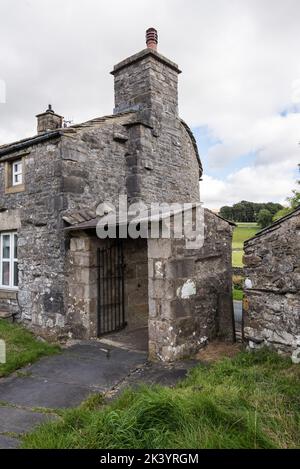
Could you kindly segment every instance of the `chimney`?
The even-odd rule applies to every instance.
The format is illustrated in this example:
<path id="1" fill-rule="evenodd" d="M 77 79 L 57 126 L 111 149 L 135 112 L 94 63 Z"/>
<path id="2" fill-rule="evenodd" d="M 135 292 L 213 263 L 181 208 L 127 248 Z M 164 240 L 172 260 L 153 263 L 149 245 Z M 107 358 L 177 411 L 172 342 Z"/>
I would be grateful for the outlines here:
<path id="1" fill-rule="evenodd" d="M 152 49 L 156 51 L 157 50 L 158 38 L 158 34 L 156 29 L 154 28 L 150 28 L 146 30 L 146 42 L 147 48 Z"/>
<path id="2" fill-rule="evenodd" d="M 63 127 L 63 117 L 55 113 L 52 108 L 51 104 L 49 104 L 47 110 L 43 113 L 37 115 L 37 130 L 38 134 L 41 134 L 46 132 L 55 130 Z"/>
<path id="3" fill-rule="evenodd" d="M 146 48 L 115 65 L 112 74 L 114 78 L 115 104 L 114 114 L 126 111 L 137 111 L 146 110 L 162 117 L 166 115 L 173 116 L 177 116 L 178 112 L 178 94 L 177 90 L 179 69 L 177 64 L 157 52 L 158 36 L 157 30 L 152 27 L 146 30 Z"/>

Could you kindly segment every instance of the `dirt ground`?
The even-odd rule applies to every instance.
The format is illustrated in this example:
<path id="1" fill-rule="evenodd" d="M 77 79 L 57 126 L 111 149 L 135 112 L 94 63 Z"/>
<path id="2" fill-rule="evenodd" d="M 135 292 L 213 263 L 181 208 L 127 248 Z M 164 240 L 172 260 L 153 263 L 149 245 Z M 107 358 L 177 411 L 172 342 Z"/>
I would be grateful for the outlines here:
<path id="1" fill-rule="evenodd" d="M 212 363 L 217 361 L 225 357 L 231 358 L 235 356 L 242 348 L 242 344 L 238 343 L 233 344 L 216 341 L 209 343 L 206 347 L 199 351 L 195 358 L 200 361 L 205 362 Z"/>

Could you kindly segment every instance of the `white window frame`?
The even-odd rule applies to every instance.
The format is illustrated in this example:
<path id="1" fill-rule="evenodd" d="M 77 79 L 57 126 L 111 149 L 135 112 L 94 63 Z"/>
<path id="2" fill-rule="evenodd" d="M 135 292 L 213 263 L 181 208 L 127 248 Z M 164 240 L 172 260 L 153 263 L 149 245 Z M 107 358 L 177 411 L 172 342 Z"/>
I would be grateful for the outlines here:
<path id="1" fill-rule="evenodd" d="M 12 162 L 12 173 L 11 171 L 12 177 L 12 186 L 17 186 L 22 184 L 23 182 L 23 163 L 21 158 L 20 160 L 16 160 Z M 20 175 L 20 181 L 15 182 L 15 177 L 19 177 Z M 17 170 L 15 169 L 15 165 L 17 165 L 19 166 L 19 170 Z"/>
<path id="2" fill-rule="evenodd" d="M 18 286 L 14 284 L 14 267 L 15 261 L 18 265 L 18 259 L 14 257 L 15 255 L 15 236 L 17 236 L 17 232 L 15 231 L 13 232 L 1 232 L 0 235 L 0 289 L 11 290 L 18 290 Z M 10 240 L 10 254 L 9 258 L 3 258 L 3 236 L 9 236 Z M 9 285 L 3 285 L 3 262 L 9 262 Z"/>

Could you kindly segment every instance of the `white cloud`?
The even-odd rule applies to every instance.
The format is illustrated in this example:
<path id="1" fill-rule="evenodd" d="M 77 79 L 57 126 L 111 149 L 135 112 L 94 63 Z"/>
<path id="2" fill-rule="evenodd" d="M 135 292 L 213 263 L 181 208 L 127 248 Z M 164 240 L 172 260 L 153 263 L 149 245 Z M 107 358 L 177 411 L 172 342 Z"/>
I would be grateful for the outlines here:
<path id="1" fill-rule="evenodd" d="M 211 168 L 222 169 L 241 155 L 258 152 L 254 166 L 235 171 L 223 181 L 206 177 L 202 185 L 203 200 L 212 207 L 251 197 L 255 200 L 284 199 L 292 188 L 294 177 L 293 169 L 300 160 L 300 150 L 297 145 L 300 135 L 300 114 L 290 114 L 283 119 L 278 112 L 294 104 L 299 95 L 297 88 L 300 78 L 299 50 L 300 34 L 300 4 L 298 0 L 209 0 L 125 0 L 112 0 L 108 2 L 95 0 L 0 0 L 0 79 L 6 82 L 6 104 L 0 104 L 0 145 L 35 133 L 35 115 L 52 103 L 56 111 L 77 122 L 99 115 L 111 113 L 113 108 L 113 80 L 109 73 L 115 63 L 143 48 L 145 28 L 155 26 L 159 31 L 159 51 L 178 63 L 183 72 L 180 76 L 179 103 L 182 117 L 192 126 L 208 126 L 221 144 L 211 148 L 208 155 Z"/>
<path id="2" fill-rule="evenodd" d="M 263 202 L 274 201 L 285 204 L 286 195 L 290 195 L 294 182 L 290 175 L 289 171 L 280 164 L 270 165 L 261 165 L 253 167 L 245 167 L 232 173 L 222 181 L 218 179 L 208 176 L 204 176 L 200 191 L 202 200 L 207 208 L 217 209 L 224 205 L 231 205 L 242 200 L 246 200 L 256 202 Z"/>

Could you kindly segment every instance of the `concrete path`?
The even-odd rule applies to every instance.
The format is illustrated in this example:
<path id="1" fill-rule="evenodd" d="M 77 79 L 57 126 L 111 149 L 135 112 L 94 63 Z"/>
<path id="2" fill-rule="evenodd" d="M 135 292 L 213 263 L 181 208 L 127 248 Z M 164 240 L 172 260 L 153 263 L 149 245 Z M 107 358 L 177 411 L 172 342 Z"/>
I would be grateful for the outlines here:
<path id="1" fill-rule="evenodd" d="M 196 363 L 191 361 L 170 366 L 146 364 L 147 356 L 146 352 L 134 351 L 111 346 L 98 342 L 82 342 L 67 349 L 58 355 L 44 358 L 32 365 L 9 377 L 0 379 L 0 448 L 14 448 L 19 446 L 18 436 L 31 430 L 36 426 L 48 419 L 56 418 L 55 409 L 75 407 L 93 393 L 103 393 L 109 398 L 115 395 L 128 385 L 134 385 L 139 382 L 156 383 L 172 385 L 185 376 L 188 369 Z"/>

